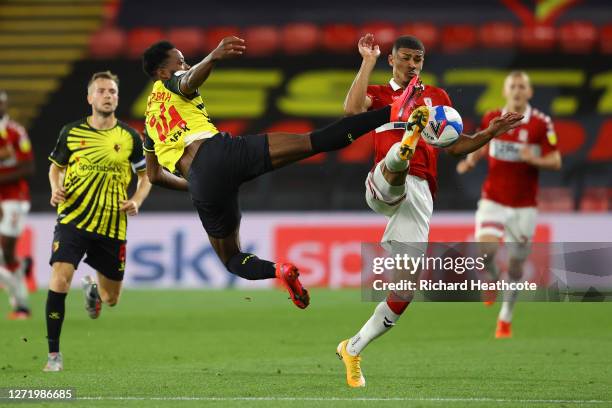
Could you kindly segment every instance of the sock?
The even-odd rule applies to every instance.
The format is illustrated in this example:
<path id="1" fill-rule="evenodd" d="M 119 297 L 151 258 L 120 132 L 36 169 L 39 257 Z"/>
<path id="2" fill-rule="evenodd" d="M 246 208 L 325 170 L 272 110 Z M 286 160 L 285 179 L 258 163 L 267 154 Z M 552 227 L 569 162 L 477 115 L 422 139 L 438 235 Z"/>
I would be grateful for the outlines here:
<path id="1" fill-rule="evenodd" d="M 59 293 L 49 290 L 47 299 L 46 308 L 47 337 L 48 341 L 49 353 L 59 352 L 59 345 L 60 335 L 65 313 L 65 299 L 68 293 Z"/>
<path id="2" fill-rule="evenodd" d="M 276 277 L 275 270 L 275 266 L 272 262 L 260 259 L 255 255 L 247 253 L 238 253 L 229 260 L 226 265 L 227 269 L 232 273 L 245 279 L 252 280 L 270 279 Z"/>
<path id="3" fill-rule="evenodd" d="M 518 290 L 514 290 L 510 291 L 506 291 L 504 294 L 504 299 L 498 318 L 502 321 L 510 323 L 512 321 L 513 313 L 513 309 L 515 305 L 516 301 L 518 297 Z"/>
<path id="4" fill-rule="evenodd" d="M 354 356 L 360 354 L 365 347 L 373 340 L 385 333 L 393 327 L 399 318 L 401 314 L 396 314 L 390 307 L 386 300 L 378 304 L 373 314 L 356 335 L 349 339 L 347 347 L 347 350 L 349 354 Z"/>
<path id="5" fill-rule="evenodd" d="M 390 106 L 385 107 L 377 110 L 366 112 L 352 116 L 345 117 L 323 128 L 315 130 L 310 134 L 311 145 L 314 152 L 325 152 L 337 150 L 347 146 L 358 138 L 380 126 L 390 121 Z"/>
<path id="6" fill-rule="evenodd" d="M 389 149 L 386 155 L 385 160 L 385 164 L 386 168 L 392 172 L 400 172 L 406 170 L 409 166 L 409 160 L 402 160 L 399 156 L 398 151 L 401 143 L 397 142 Z"/>

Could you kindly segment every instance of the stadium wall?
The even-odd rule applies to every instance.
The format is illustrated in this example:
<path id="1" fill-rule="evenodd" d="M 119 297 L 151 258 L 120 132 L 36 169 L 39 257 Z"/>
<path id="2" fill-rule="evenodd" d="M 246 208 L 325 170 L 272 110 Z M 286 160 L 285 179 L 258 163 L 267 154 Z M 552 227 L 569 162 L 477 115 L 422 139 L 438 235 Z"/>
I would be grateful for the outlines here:
<path id="1" fill-rule="evenodd" d="M 385 227 L 385 219 L 375 214 L 358 212 L 330 213 L 246 213 L 240 231 L 244 251 L 253 252 L 266 259 L 290 261 L 300 266 L 304 284 L 331 288 L 359 286 L 361 242 L 378 242 Z M 272 281 L 253 282 L 239 279 L 227 272 L 214 253 L 197 218 L 192 214 L 171 213 L 142 214 L 131 219 L 128 231 L 127 260 L 125 285 L 130 288 L 146 288 L 217 289 L 231 287 L 268 287 Z M 542 242 L 610 242 L 612 218 L 604 215 L 545 214 L 539 217 L 535 240 Z M 50 269 L 46 263 L 50 255 L 55 219 L 53 215 L 34 214 L 30 219 L 27 229 L 19 243 L 19 254 L 31 254 L 35 260 L 34 271 L 39 285 L 43 287 L 48 284 Z M 430 241 L 473 241 L 473 212 L 445 213 L 434 214 L 430 234 Z M 77 286 L 80 277 L 93 271 L 83 262 L 73 282 Z"/>

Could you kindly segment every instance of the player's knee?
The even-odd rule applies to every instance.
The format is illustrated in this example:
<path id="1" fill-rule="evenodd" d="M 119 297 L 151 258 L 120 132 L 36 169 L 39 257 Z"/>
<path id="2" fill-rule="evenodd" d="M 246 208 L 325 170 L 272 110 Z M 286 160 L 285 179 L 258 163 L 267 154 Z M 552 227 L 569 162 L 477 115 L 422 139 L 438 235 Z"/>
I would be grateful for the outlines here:
<path id="1" fill-rule="evenodd" d="M 60 270 L 56 270 L 54 269 L 51 277 L 49 286 L 51 290 L 61 293 L 66 293 L 70 288 L 72 278 L 72 274 L 67 273 L 66 271 Z"/>
<path id="2" fill-rule="evenodd" d="M 99 290 L 99 294 L 102 301 L 104 303 L 111 307 L 113 307 L 117 305 L 119 300 L 119 293 L 111 292 L 103 290 Z"/>

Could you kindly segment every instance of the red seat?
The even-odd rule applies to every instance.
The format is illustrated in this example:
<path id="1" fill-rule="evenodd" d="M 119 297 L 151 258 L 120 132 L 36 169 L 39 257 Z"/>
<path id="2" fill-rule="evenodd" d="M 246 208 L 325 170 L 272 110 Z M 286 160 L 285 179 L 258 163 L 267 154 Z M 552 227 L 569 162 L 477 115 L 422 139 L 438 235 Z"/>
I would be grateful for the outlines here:
<path id="1" fill-rule="evenodd" d="M 477 32 L 473 25 L 447 25 L 442 29 L 441 42 L 442 50 L 450 53 L 461 52 L 473 48 L 477 42 Z"/>
<path id="2" fill-rule="evenodd" d="M 421 41 L 422 41 L 426 49 L 426 52 L 434 49 L 438 46 L 439 38 L 439 33 L 437 28 L 434 24 L 430 23 L 409 23 L 401 26 L 399 31 L 399 35 L 411 35 L 417 37 Z"/>
<path id="3" fill-rule="evenodd" d="M 612 24 L 608 24 L 603 26 L 600 31 L 599 35 L 600 39 L 600 49 L 602 53 L 608 53 L 608 54 L 612 53 Z"/>
<path id="4" fill-rule="evenodd" d="M 584 21 L 575 21 L 563 25 L 559 29 L 559 43 L 562 50 L 566 52 L 583 54 L 592 53 L 598 39 L 598 34 L 596 28 L 592 23 Z"/>
<path id="5" fill-rule="evenodd" d="M 161 30 L 157 28 L 138 28 L 130 31 L 127 38 L 127 56 L 130 58 L 140 58 L 145 49 L 154 43 L 163 39 L 163 34 Z"/>
<path id="6" fill-rule="evenodd" d="M 305 54 L 312 51 L 318 47 L 320 39 L 320 33 L 319 29 L 315 24 L 307 23 L 290 23 L 283 27 L 281 31 L 281 45 L 284 52 L 289 55 L 296 54 Z"/>
<path id="7" fill-rule="evenodd" d="M 113 27 L 107 27 L 109 28 L 104 28 L 91 36 L 89 44 L 89 53 L 93 58 L 104 59 L 109 59 L 118 57 L 123 52 L 126 36 L 123 30 Z"/>
<path id="8" fill-rule="evenodd" d="M 482 46 L 486 48 L 493 48 L 497 49 L 502 48 L 513 48 L 515 45 L 516 34 L 514 24 L 507 22 L 490 22 L 481 26 L 478 33 L 479 35 L 479 41 Z"/>
<path id="9" fill-rule="evenodd" d="M 201 29 L 194 27 L 186 27 L 184 28 L 176 28 L 170 29 L 167 33 L 167 39 L 177 47 L 186 57 L 193 56 L 200 56 L 203 52 L 203 32 Z"/>
<path id="10" fill-rule="evenodd" d="M 586 212 L 605 212 L 609 210 L 610 189 L 603 187 L 591 187 L 584 190 L 580 202 L 580 210 Z"/>
<path id="11" fill-rule="evenodd" d="M 382 54 L 389 54 L 398 35 L 397 27 L 393 24 L 384 22 L 372 22 L 361 27 L 361 35 L 365 35 L 366 33 L 370 33 L 374 35 L 375 43 L 378 44 L 381 50 Z"/>
<path id="12" fill-rule="evenodd" d="M 556 43 L 556 32 L 554 27 L 545 25 L 533 25 L 531 26 L 524 26 L 519 29 L 519 44 L 522 49 L 529 51 L 553 51 Z"/>
<path id="13" fill-rule="evenodd" d="M 263 56 L 272 54 L 278 50 L 280 43 L 280 38 L 278 29 L 274 26 L 260 25 L 262 26 L 252 26 L 244 30 L 244 37 L 247 47 L 246 54 L 250 56 Z"/>
<path id="14" fill-rule="evenodd" d="M 572 193 L 569 188 L 561 187 L 549 187 L 547 188 L 540 188 L 538 195 L 538 209 L 543 212 L 570 212 L 574 210 L 574 203 Z"/>
<path id="15" fill-rule="evenodd" d="M 340 53 L 357 53 L 358 31 L 355 26 L 348 24 L 332 24 L 323 27 L 322 34 L 322 45 L 325 50 Z"/>
<path id="16" fill-rule="evenodd" d="M 217 47 L 222 39 L 229 36 L 234 36 L 241 37 L 240 29 L 236 26 L 221 26 L 217 27 L 214 27 L 206 30 L 204 38 L 204 52 L 207 53 L 211 51 Z M 246 44 L 247 48 L 249 47 L 249 44 Z"/>

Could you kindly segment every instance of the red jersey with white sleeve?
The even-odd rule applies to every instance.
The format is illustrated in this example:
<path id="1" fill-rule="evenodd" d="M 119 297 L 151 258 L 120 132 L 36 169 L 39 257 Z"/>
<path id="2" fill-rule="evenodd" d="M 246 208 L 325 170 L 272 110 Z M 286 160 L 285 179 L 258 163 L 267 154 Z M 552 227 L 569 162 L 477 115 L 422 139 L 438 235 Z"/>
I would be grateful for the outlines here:
<path id="1" fill-rule="evenodd" d="M 0 174 L 6 174 L 14 171 L 19 163 L 33 160 L 33 156 L 31 144 L 27 134 L 24 128 L 16 122 L 11 120 L 5 115 L 0 122 Z M 25 179 L 20 179 L 7 183 L 0 183 L 0 200 L 29 200 L 30 198 L 28 185 Z"/>
<path id="2" fill-rule="evenodd" d="M 435 197 L 437 189 L 437 163 L 438 149 L 426 143 L 423 139 L 419 139 L 414 155 L 410 160 L 409 174 L 427 180 L 432 197 Z M 370 85 L 367 89 L 367 95 L 372 101 L 371 110 L 382 108 L 390 104 L 403 93 L 404 89 L 399 86 L 392 78 L 388 84 L 384 85 Z M 383 160 L 390 148 L 396 143 L 401 141 L 402 133 L 393 131 L 374 133 L 375 164 Z M 452 106 L 451 100 L 444 90 L 433 86 L 425 85 L 425 88 L 417 100 L 416 106 L 420 106 L 425 105 L 430 106 L 443 105 Z"/>
<path id="3" fill-rule="evenodd" d="M 482 189 L 482 197 L 510 207 L 535 207 L 538 188 L 539 168 L 526 163 L 520 158 L 520 150 L 527 146 L 535 156 L 544 156 L 553 151 L 557 150 L 557 139 L 551 118 L 534 108 L 528 105 L 523 118 L 519 126 L 491 140 L 488 145 L 488 174 Z M 505 110 L 496 110 L 486 114 L 482 119 L 481 128 L 486 128 L 491 120 L 506 113 Z"/>

